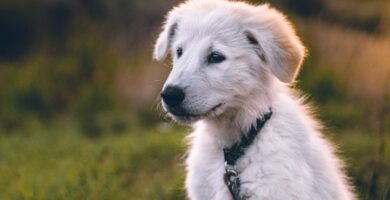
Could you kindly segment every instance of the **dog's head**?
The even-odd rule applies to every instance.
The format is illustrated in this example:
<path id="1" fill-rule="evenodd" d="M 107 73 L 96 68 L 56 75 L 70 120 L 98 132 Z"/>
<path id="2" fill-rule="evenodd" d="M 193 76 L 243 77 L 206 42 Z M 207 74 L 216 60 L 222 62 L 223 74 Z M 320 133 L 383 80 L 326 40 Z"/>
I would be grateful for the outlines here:
<path id="1" fill-rule="evenodd" d="M 305 49 L 290 24 L 282 14 L 266 5 L 254 6 L 243 3 L 219 0 L 191 0 L 176 7 L 169 13 L 163 30 L 160 34 L 155 45 L 154 58 L 158 60 L 164 59 L 169 51 L 172 55 L 173 65 L 172 70 L 164 85 L 161 94 L 163 107 L 176 121 L 191 121 L 206 117 L 218 117 L 231 108 L 238 108 L 254 93 L 263 93 L 268 96 L 267 90 L 275 80 L 287 83 L 294 81 L 304 56 Z"/>

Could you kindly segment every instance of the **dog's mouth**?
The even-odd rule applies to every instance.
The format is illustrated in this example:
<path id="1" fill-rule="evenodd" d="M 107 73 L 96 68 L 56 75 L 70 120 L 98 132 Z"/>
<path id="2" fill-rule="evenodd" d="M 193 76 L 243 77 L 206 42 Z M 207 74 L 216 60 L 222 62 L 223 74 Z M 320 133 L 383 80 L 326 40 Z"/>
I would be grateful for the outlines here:
<path id="1" fill-rule="evenodd" d="M 172 108 L 167 108 L 168 112 L 174 119 L 175 120 L 181 122 L 193 122 L 206 117 L 209 116 L 214 116 L 217 114 L 217 110 L 218 110 L 225 104 L 223 103 L 219 103 L 206 112 L 202 114 L 196 114 L 190 113 L 184 109 L 180 107 Z"/>

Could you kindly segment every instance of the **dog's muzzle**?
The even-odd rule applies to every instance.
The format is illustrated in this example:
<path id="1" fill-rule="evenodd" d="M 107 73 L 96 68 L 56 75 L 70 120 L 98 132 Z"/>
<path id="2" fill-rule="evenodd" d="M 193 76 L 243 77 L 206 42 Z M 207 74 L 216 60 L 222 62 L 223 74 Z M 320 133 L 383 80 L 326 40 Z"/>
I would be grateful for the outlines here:
<path id="1" fill-rule="evenodd" d="M 181 88 L 177 86 L 173 86 L 169 85 L 162 91 L 161 96 L 162 100 L 166 106 L 167 110 L 171 113 L 177 116 L 187 115 L 185 114 L 187 114 L 185 110 L 182 107 L 182 103 L 184 100 L 186 96 L 184 90 Z"/>
<path id="2" fill-rule="evenodd" d="M 177 107 L 181 105 L 185 98 L 185 94 L 183 90 L 179 87 L 175 86 L 167 86 L 163 91 L 161 94 L 161 97 L 165 104 L 170 107 Z"/>

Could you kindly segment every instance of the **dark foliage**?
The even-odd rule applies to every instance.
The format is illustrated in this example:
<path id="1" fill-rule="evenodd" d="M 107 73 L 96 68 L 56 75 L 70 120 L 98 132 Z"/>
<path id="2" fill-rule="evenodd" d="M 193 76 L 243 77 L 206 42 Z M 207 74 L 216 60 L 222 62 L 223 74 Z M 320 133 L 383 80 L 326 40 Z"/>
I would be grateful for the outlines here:
<path id="1" fill-rule="evenodd" d="M 0 8 L 0 61 L 16 61 L 23 58 L 31 49 L 34 43 L 37 36 L 37 28 L 32 20 L 24 13 L 17 10 L 6 8 Z"/>

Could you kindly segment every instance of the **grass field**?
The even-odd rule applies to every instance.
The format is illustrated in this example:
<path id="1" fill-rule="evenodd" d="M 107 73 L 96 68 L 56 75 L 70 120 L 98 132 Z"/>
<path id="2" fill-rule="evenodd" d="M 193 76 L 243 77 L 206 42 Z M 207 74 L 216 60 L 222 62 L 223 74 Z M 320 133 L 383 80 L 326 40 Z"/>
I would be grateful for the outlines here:
<path id="1" fill-rule="evenodd" d="M 0 133 L 0 199 L 185 199 L 185 193 L 183 189 L 184 175 L 183 159 L 185 148 L 184 139 L 186 130 L 176 128 L 163 131 L 156 129 L 148 129 L 132 130 L 127 133 L 106 135 L 102 137 L 93 139 L 83 136 L 75 130 L 68 128 L 49 128 L 49 129 L 27 133 L 21 133 L 9 135 Z M 352 138 L 350 133 L 346 132 L 341 134 L 333 134 L 333 138 L 343 151 L 342 155 L 347 159 L 349 172 L 353 177 L 353 181 L 358 184 L 362 199 L 381 199 L 385 200 L 389 195 L 390 182 L 388 170 L 381 169 L 378 179 L 373 181 L 377 167 L 389 167 L 389 158 L 385 164 L 373 163 L 376 158 L 375 148 L 377 142 L 374 136 L 354 133 Z M 373 182 L 381 187 L 375 197 L 370 192 Z M 390 148 L 386 148 L 387 153 L 390 153 Z"/>
<path id="2" fill-rule="evenodd" d="M 165 133 L 152 130 L 136 131 L 130 134 L 112 135 L 94 139 L 83 137 L 71 130 L 52 130 L 36 133 L 5 135 L 0 135 L 0 199 L 183 199 L 182 182 L 183 169 L 180 165 L 183 152 L 182 135 L 175 131 Z"/>

